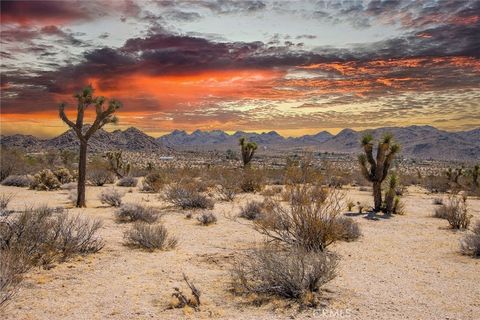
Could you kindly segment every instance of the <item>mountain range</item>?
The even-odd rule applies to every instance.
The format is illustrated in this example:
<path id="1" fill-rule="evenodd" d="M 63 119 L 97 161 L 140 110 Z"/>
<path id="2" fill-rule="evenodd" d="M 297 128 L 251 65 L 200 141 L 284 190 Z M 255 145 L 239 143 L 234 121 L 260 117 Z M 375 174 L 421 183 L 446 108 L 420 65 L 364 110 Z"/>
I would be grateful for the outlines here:
<path id="1" fill-rule="evenodd" d="M 239 137 L 244 137 L 258 144 L 261 152 L 267 150 L 278 151 L 304 149 L 321 152 L 348 153 L 358 153 L 360 149 L 359 142 L 362 136 L 367 132 L 371 133 L 377 139 L 386 133 L 390 133 L 394 135 L 396 141 L 401 144 L 403 157 L 443 160 L 455 160 L 478 161 L 480 157 L 480 128 L 467 131 L 453 132 L 445 131 L 429 126 L 410 126 L 406 127 L 389 127 L 360 131 L 355 131 L 351 129 L 344 129 L 336 135 L 323 131 L 316 134 L 285 138 L 274 131 L 259 133 L 255 133 L 238 131 L 231 135 L 219 130 L 207 131 L 197 130 L 189 134 L 185 131 L 177 130 L 158 138 L 151 137 L 138 129 L 132 127 L 125 130 L 116 130 L 111 133 L 100 129 L 89 141 L 89 151 L 100 152 L 113 149 L 167 153 L 178 151 L 193 150 L 195 151 L 237 149 Z M 73 131 L 69 130 L 52 139 L 42 139 L 32 136 L 19 134 L 1 137 L 0 145 L 6 147 L 23 148 L 29 151 L 39 151 L 47 149 L 78 149 L 78 142 Z"/>

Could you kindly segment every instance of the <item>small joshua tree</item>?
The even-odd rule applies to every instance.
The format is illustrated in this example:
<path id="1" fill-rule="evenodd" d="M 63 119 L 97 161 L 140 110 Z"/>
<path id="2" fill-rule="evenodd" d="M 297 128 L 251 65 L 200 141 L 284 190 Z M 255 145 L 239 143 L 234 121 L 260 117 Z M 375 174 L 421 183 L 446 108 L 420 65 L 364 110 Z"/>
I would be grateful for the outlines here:
<path id="1" fill-rule="evenodd" d="M 94 91 L 93 87 L 90 85 L 85 87 L 82 91 L 74 96 L 78 100 L 76 121 L 74 122 L 69 119 L 65 113 L 66 103 L 62 103 L 59 107 L 59 116 L 76 134 L 80 142 L 79 162 L 78 171 L 78 187 L 76 206 L 79 207 L 86 207 L 85 194 L 87 154 L 88 141 L 94 133 L 108 123 L 115 123 L 119 120 L 112 114 L 121 107 L 121 102 L 113 99 L 110 100 L 107 107 L 104 106 L 106 100 L 103 96 L 93 97 Z M 84 128 L 84 117 L 86 109 L 91 105 L 95 105 L 96 116 L 92 125 L 88 128 Z"/>
<path id="2" fill-rule="evenodd" d="M 374 208 L 374 212 L 378 212 L 381 210 L 382 202 L 382 195 L 381 184 L 387 176 L 392 162 L 395 156 L 400 149 L 398 144 L 393 143 L 393 136 L 389 134 L 385 135 L 378 145 L 376 159 L 374 158 L 373 151 L 373 139 L 372 135 L 368 134 L 363 137 L 362 142 L 361 142 L 364 149 L 364 154 L 359 155 L 359 161 L 361 168 L 363 174 L 367 180 L 373 183 Z"/>
<path id="3" fill-rule="evenodd" d="M 478 180 L 479 173 L 480 169 L 480 165 L 478 164 L 477 163 L 470 171 L 470 172 L 472 179 L 472 187 L 476 188 L 480 186 L 480 184 Z"/>
<path id="4" fill-rule="evenodd" d="M 129 162 L 126 162 L 126 161 L 122 159 L 122 153 L 121 151 L 117 151 L 115 152 L 108 152 L 107 151 L 106 156 L 108 160 L 108 170 L 109 170 L 114 173 L 117 177 L 118 178 L 122 178 L 129 175 L 131 167 Z"/>
<path id="5" fill-rule="evenodd" d="M 247 167 L 252 159 L 257 148 L 257 144 L 254 142 L 249 142 L 243 137 L 239 139 L 239 143 L 241 147 L 241 151 L 243 163 L 243 167 Z"/>

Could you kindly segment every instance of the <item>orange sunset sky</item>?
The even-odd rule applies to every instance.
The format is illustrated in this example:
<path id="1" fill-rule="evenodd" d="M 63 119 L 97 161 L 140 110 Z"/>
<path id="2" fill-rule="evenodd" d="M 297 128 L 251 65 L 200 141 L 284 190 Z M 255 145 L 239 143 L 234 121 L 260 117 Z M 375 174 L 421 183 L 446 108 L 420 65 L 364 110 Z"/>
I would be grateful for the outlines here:
<path id="1" fill-rule="evenodd" d="M 480 126 L 480 1 L 312 1 L 106 1 L 5 1 L 1 0 L 1 133 L 7 135 L 19 133 L 50 137 L 68 129 L 58 117 L 58 103 L 67 101 L 72 112 L 75 108 L 72 95 L 84 85 L 93 84 L 97 94 L 119 99 L 125 104 L 118 114 L 120 121 L 117 126 L 108 126 L 107 131 L 134 126 L 156 137 L 176 129 L 188 130 L 263 131 L 275 130 L 285 136 L 296 136 L 325 130 L 335 133 L 344 128 L 362 129 L 384 126 L 429 125 L 448 130 L 465 130 Z"/>

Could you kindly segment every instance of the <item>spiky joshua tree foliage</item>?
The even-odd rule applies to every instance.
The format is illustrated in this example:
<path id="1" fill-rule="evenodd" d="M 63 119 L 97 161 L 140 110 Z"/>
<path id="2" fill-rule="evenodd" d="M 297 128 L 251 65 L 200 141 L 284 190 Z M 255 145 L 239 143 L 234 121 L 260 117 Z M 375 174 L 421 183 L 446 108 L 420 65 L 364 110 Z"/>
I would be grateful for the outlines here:
<path id="1" fill-rule="evenodd" d="M 364 150 L 364 154 L 359 155 L 359 161 L 362 173 L 368 181 L 372 182 L 373 186 L 374 206 L 374 212 L 379 212 L 382 208 L 382 193 L 381 184 L 388 175 L 389 170 L 395 156 L 400 149 L 399 145 L 393 142 L 393 136 L 389 134 L 385 135 L 379 143 L 377 148 L 376 157 L 374 157 L 373 136 L 367 133 L 362 139 L 361 143 Z"/>
<path id="2" fill-rule="evenodd" d="M 108 152 L 107 151 L 106 156 L 108 160 L 108 169 L 112 172 L 118 177 L 116 178 L 122 178 L 129 175 L 131 167 L 130 163 L 122 159 L 122 153 L 121 151 L 117 151 L 115 152 Z"/>
<path id="3" fill-rule="evenodd" d="M 243 137 L 239 139 L 239 143 L 241 147 L 241 151 L 243 164 L 244 167 L 247 167 L 252 159 L 256 150 L 257 150 L 257 144 L 254 142 L 250 142 L 246 140 L 247 139 Z"/>
<path id="4" fill-rule="evenodd" d="M 77 112 L 76 121 L 74 122 L 69 119 L 65 113 L 66 102 L 59 105 L 59 116 L 69 127 L 73 129 L 79 140 L 80 144 L 78 174 L 78 187 L 76 206 L 79 207 L 86 207 L 85 194 L 87 154 L 88 141 L 97 130 L 110 123 L 115 123 L 119 120 L 113 115 L 115 111 L 121 107 L 121 102 L 114 99 L 109 100 L 107 106 L 105 106 L 106 99 L 102 96 L 94 97 L 94 88 L 90 85 L 84 88 L 81 92 L 74 95 L 77 100 Z M 94 121 L 89 128 L 84 127 L 84 118 L 86 110 L 91 105 L 95 106 L 96 116 Z"/>

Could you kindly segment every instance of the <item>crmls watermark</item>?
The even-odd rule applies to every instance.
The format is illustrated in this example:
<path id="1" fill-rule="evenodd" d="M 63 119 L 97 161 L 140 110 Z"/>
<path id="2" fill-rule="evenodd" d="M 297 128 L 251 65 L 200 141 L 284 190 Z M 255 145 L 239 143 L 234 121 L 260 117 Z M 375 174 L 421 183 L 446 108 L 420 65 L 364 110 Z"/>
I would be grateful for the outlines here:
<path id="1" fill-rule="evenodd" d="M 327 309 L 315 310 L 314 312 L 314 316 L 319 318 L 320 319 L 346 319 L 351 318 L 352 314 L 352 310 L 348 309 Z"/>

